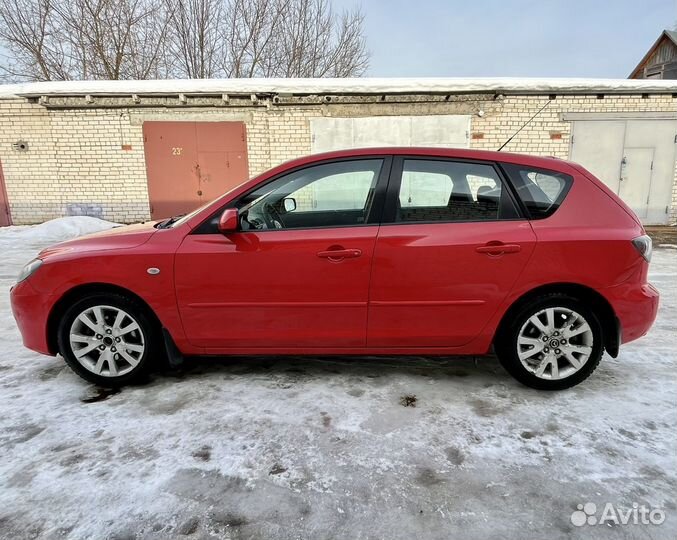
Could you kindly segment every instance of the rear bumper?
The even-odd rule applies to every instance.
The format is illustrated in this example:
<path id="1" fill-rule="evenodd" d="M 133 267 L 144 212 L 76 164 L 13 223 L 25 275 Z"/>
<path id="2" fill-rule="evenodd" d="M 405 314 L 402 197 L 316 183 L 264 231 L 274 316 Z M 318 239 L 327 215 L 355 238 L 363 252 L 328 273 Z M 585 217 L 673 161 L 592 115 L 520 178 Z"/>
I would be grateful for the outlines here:
<path id="1" fill-rule="evenodd" d="M 645 335 L 650 329 L 656 318 L 659 302 L 659 291 L 649 283 L 634 283 L 632 284 L 624 284 L 601 291 L 610 303 L 619 320 L 621 329 L 621 343 L 628 343 Z"/>
<path id="2" fill-rule="evenodd" d="M 13 286 L 10 293 L 12 311 L 21 335 L 25 347 L 40 353 L 53 356 L 56 352 L 50 351 L 47 335 L 47 322 L 49 313 L 54 302 L 54 296 L 39 293 L 31 286 L 30 281 L 26 280 Z"/>

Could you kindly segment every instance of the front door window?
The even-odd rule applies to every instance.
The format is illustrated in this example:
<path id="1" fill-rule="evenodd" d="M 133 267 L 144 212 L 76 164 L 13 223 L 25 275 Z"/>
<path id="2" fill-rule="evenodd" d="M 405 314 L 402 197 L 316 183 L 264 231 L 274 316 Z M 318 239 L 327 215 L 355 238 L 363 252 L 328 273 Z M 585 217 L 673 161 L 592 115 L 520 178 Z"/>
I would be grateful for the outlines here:
<path id="1" fill-rule="evenodd" d="M 293 172 L 265 185 L 242 198 L 237 205 L 240 211 L 242 230 L 284 229 L 353 226 L 366 224 L 371 209 L 376 184 L 382 165 L 383 159 L 366 159 L 351 161 L 343 161 L 312 166 Z"/>

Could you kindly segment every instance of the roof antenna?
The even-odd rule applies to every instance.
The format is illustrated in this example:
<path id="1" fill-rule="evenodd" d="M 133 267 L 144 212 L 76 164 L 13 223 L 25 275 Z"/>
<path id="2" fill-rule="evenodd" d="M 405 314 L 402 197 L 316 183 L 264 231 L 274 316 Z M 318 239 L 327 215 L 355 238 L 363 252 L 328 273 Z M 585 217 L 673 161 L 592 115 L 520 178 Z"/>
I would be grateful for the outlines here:
<path id="1" fill-rule="evenodd" d="M 547 107 L 548 107 L 552 100 L 549 99 L 543 107 L 542 107 L 526 122 L 508 139 L 499 147 L 497 151 L 501 152 L 500 151 L 511 142 L 513 138 L 517 135 L 537 116 Z"/>

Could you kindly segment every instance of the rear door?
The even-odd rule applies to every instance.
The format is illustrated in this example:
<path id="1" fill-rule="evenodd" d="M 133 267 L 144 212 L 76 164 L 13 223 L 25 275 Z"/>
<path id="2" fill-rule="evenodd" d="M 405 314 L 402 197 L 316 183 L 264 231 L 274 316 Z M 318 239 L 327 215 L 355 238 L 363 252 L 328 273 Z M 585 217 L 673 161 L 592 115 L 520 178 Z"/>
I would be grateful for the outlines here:
<path id="1" fill-rule="evenodd" d="M 371 347 L 450 347 L 464 345 L 478 335 L 510 291 L 533 251 L 536 239 L 529 222 L 520 215 L 509 190 L 496 167 L 490 163 L 407 157 L 395 159 L 387 197 L 384 220 L 376 240 L 370 294 L 367 344 Z"/>

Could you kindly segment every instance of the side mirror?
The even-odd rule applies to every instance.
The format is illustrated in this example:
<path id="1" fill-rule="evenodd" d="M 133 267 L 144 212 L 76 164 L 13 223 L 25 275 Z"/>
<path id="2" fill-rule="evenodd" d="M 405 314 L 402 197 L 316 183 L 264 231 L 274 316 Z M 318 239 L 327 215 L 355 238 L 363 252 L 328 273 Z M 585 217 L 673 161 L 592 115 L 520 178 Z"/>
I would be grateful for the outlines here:
<path id="1" fill-rule="evenodd" d="M 235 232 L 239 229 L 239 214 L 238 209 L 234 208 L 229 208 L 225 209 L 219 219 L 218 225 L 218 229 L 220 233 L 225 234 Z"/>
<path id="2" fill-rule="evenodd" d="M 293 211 L 297 208 L 297 204 L 295 199 L 290 197 L 288 197 L 283 199 L 283 203 L 285 212 L 288 213 Z"/>

